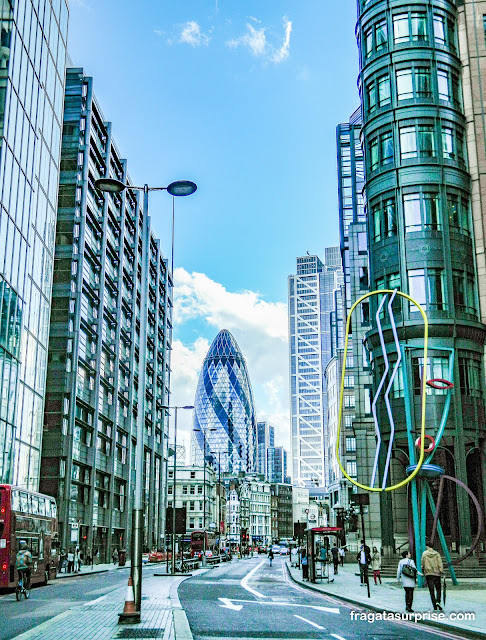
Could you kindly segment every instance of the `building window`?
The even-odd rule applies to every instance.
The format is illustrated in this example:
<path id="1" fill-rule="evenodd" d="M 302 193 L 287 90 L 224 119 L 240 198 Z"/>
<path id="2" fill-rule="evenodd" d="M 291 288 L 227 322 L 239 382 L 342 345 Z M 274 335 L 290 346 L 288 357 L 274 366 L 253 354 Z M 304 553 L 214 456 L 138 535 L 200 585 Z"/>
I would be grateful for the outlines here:
<path id="1" fill-rule="evenodd" d="M 346 471 L 349 476 L 353 478 L 357 478 L 357 465 L 356 461 L 347 461 L 346 464 Z"/>
<path id="2" fill-rule="evenodd" d="M 190 477 L 191 479 L 195 479 L 196 475 L 196 472 L 195 471 L 191 471 L 190 473 Z"/>
<path id="3" fill-rule="evenodd" d="M 403 196 L 403 202 L 405 225 L 406 232 L 412 232 L 426 230 L 440 230 L 439 209 L 439 197 L 437 193 L 426 193 L 408 193 Z"/>
<path id="4" fill-rule="evenodd" d="M 411 68 L 399 69 L 396 73 L 397 95 L 397 100 L 405 100 L 415 98 L 432 98 L 431 76 L 430 67 L 413 67 Z"/>
<path id="5" fill-rule="evenodd" d="M 368 110 L 371 114 L 377 107 L 381 108 L 390 105 L 391 101 L 390 78 L 388 73 L 372 80 L 367 86 L 367 96 Z"/>
<path id="6" fill-rule="evenodd" d="M 346 451 L 349 452 L 355 452 L 356 450 L 356 438 L 354 437 L 346 437 Z"/>
<path id="7" fill-rule="evenodd" d="M 450 229 L 457 231 L 460 233 L 468 235 L 470 234 L 469 221 L 469 209 L 468 196 L 462 192 L 452 192 L 448 191 L 446 197 L 447 214 Z"/>
<path id="8" fill-rule="evenodd" d="M 393 136 L 391 131 L 387 131 L 382 133 L 370 141 L 369 150 L 369 161 L 371 170 L 373 171 L 379 167 L 388 165 L 392 163 L 394 158 L 393 143 Z"/>
<path id="9" fill-rule="evenodd" d="M 355 406 L 355 396 L 353 395 L 345 395 L 344 398 L 344 406 L 347 408 L 354 408 Z"/>
<path id="10" fill-rule="evenodd" d="M 438 68 L 437 72 L 438 94 L 439 99 L 447 102 L 455 106 L 461 106 L 461 101 L 460 82 L 458 74 L 449 68 Z"/>
<path id="11" fill-rule="evenodd" d="M 437 356 L 439 357 L 431 357 L 427 358 L 427 363 L 426 380 L 439 379 L 449 380 L 449 357 Z M 412 358 L 412 374 L 414 390 L 415 395 L 422 395 L 422 380 L 424 365 L 424 358 Z M 445 395 L 447 391 L 444 389 L 437 389 L 427 386 L 426 391 L 426 395 Z"/>
<path id="12" fill-rule="evenodd" d="M 427 14 L 424 12 L 408 12 L 410 13 L 397 14 L 393 16 L 393 20 L 394 40 L 395 44 L 409 43 L 410 41 L 415 42 L 422 42 L 427 40 Z"/>
<path id="13" fill-rule="evenodd" d="M 482 371 L 481 361 L 467 357 L 459 357 L 459 375 L 461 391 L 461 394 L 465 396 L 478 397 L 482 396 Z"/>
<path id="14" fill-rule="evenodd" d="M 447 47 L 455 52 L 456 48 L 455 22 L 449 17 L 443 14 L 434 13 L 433 23 L 434 21 L 434 39 L 436 45 Z"/>
<path id="15" fill-rule="evenodd" d="M 464 271 L 458 270 L 452 270 L 453 284 L 453 292 L 455 309 L 462 312 L 477 316 L 477 308 L 475 290 L 475 283 L 473 275 Z"/>
<path id="16" fill-rule="evenodd" d="M 374 241 L 376 242 L 383 239 L 397 234 L 397 224 L 396 215 L 395 198 L 386 198 L 376 203 L 371 206 L 371 211 L 373 223 L 374 235 Z"/>
<path id="17" fill-rule="evenodd" d="M 456 162 L 462 166 L 465 166 L 464 139 L 462 131 L 460 131 L 453 125 L 442 126 L 442 148 L 443 158 L 447 160 L 451 160 Z"/>
<path id="18" fill-rule="evenodd" d="M 400 146 L 401 160 L 405 160 L 413 158 L 428 158 L 436 156 L 435 129 L 433 125 L 427 125 L 423 124 L 415 125 L 400 126 Z"/>
<path id="19" fill-rule="evenodd" d="M 345 415 L 344 418 L 344 422 L 345 428 L 352 428 L 353 422 L 354 418 L 355 420 L 355 415 L 353 414 L 349 415 Z"/>
<path id="20" fill-rule="evenodd" d="M 363 40 L 364 42 L 364 55 L 365 59 L 370 58 L 373 53 L 381 53 L 387 50 L 388 44 L 388 32 L 386 19 L 382 19 L 364 32 Z"/>
<path id="21" fill-rule="evenodd" d="M 445 302 L 444 293 L 444 277 L 442 269 L 430 269 L 417 269 L 408 271 L 408 275 L 409 295 L 423 307 L 428 310 L 441 311 L 446 310 L 447 306 Z M 410 312 L 419 312 L 416 306 L 410 302 Z"/>

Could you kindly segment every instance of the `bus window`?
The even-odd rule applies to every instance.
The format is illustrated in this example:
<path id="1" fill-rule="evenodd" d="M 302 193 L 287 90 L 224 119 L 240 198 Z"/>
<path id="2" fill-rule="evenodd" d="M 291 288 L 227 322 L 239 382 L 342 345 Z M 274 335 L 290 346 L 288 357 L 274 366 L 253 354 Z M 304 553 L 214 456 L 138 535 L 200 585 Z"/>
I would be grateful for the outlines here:
<path id="1" fill-rule="evenodd" d="M 44 516 L 46 515 L 46 510 L 45 506 L 46 502 L 44 498 L 43 497 L 39 497 L 38 499 L 39 509 L 39 515 Z"/>
<path id="2" fill-rule="evenodd" d="M 12 510 L 15 511 L 19 511 L 21 510 L 20 505 L 20 495 L 19 491 L 14 490 L 13 492 L 12 490 Z"/>
<path id="3" fill-rule="evenodd" d="M 37 538 L 32 538 L 29 540 L 30 544 L 30 548 L 32 555 L 35 559 L 39 557 L 39 539 Z"/>
<path id="4" fill-rule="evenodd" d="M 29 502 L 28 498 L 29 498 L 28 494 L 21 492 L 20 495 L 20 505 L 21 509 L 20 510 L 24 513 L 29 513 Z"/>
<path id="5" fill-rule="evenodd" d="M 55 502 L 53 501 L 51 501 L 51 517 L 56 518 L 57 514 L 57 506 Z"/>
<path id="6" fill-rule="evenodd" d="M 32 504 L 32 514 L 37 515 L 39 514 L 39 500 L 37 496 L 33 496 L 32 494 L 31 498 Z"/>
<path id="7" fill-rule="evenodd" d="M 45 505 L 46 513 L 44 514 L 48 517 L 51 517 L 51 501 L 47 499 L 46 498 Z"/>
<path id="8" fill-rule="evenodd" d="M 39 539 L 39 559 L 43 559 L 44 557 L 44 538 L 42 533 Z"/>

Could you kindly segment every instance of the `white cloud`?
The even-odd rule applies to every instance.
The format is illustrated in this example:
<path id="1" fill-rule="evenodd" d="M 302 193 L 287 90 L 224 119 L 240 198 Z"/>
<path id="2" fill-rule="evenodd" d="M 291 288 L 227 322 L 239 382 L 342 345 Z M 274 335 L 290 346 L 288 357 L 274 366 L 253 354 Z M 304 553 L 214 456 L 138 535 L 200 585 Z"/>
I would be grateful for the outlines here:
<path id="1" fill-rule="evenodd" d="M 290 50 L 290 37 L 292 29 L 292 22 L 285 17 L 283 18 L 284 36 L 284 40 L 282 45 L 277 48 L 269 43 L 266 36 L 266 27 L 255 28 L 252 24 L 247 23 L 247 32 L 238 38 L 227 41 L 226 45 L 231 48 L 236 48 L 240 46 L 246 47 L 254 57 L 264 57 L 275 64 L 279 64 L 288 58 Z M 250 20 L 256 23 L 260 23 L 259 19 L 250 16 Z"/>
<path id="2" fill-rule="evenodd" d="M 199 25 L 196 21 L 189 21 L 182 26 L 181 31 L 177 42 L 189 44 L 193 47 L 206 46 L 209 44 L 210 38 L 208 35 L 203 33 Z"/>
<path id="3" fill-rule="evenodd" d="M 285 60 L 289 56 L 290 42 L 290 37 L 292 29 L 292 22 L 285 18 L 283 19 L 284 25 L 284 30 L 285 34 L 284 41 L 281 47 L 272 54 L 271 59 L 274 63 L 278 64 Z"/>
<path id="4" fill-rule="evenodd" d="M 246 46 L 254 56 L 262 56 L 266 53 L 267 45 L 264 27 L 258 29 L 254 28 L 251 24 L 247 24 L 247 33 L 239 38 L 227 41 L 227 46 L 231 48 L 235 48 L 239 46 Z"/>
<path id="5" fill-rule="evenodd" d="M 288 373 L 288 351 L 287 306 L 281 302 L 267 302 L 257 293 L 252 291 L 230 292 L 222 285 L 199 273 L 189 273 L 180 267 L 175 272 L 175 289 L 174 324 L 176 331 L 189 321 L 212 326 L 211 341 L 223 327 L 230 330 L 234 335 L 246 360 L 253 389 L 258 420 L 267 420 L 275 426 L 277 442 L 289 449 Z M 210 343 L 200 336 L 193 343 L 184 344 L 176 339 L 173 344 L 172 363 L 172 403 L 185 405 L 193 403 L 200 369 Z M 179 412 L 181 433 L 187 448 L 189 444 L 192 421 L 189 412 Z"/>

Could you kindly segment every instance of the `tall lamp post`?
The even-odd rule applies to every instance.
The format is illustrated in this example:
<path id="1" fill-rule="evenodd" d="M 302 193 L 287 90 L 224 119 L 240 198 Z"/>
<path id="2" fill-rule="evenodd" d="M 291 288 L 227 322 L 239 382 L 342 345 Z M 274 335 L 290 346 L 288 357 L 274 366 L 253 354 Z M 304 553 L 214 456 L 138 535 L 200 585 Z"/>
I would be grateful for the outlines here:
<path id="1" fill-rule="evenodd" d="M 219 495 L 217 491 L 218 507 L 218 555 L 221 555 L 221 452 L 219 449 L 217 453 L 218 457 L 218 485 Z M 210 452 L 213 457 L 217 454 L 214 452 Z M 228 453 L 226 450 L 224 453 Z"/>
<path id="2" fill-rule="evenodd" d="M 142 497 L 144 449 L 143 442 L 145 415 L 146 353 L 148 314 L 148 299 L 150 260 L 150 221 L 148 213 L 148 197 L 150 191 L 166 191 L 173 196 L 187 196 L 193 194 L 197 189 L 197 185 L 190 181 L 179 181 L 173 182 L 166 187 L 150 187 L 146 184 L 142 187 L 128 185 L 116 179 L 105 177 L 95 181 L 95 187 L 102 192 L 111 193 L 120 193 L 127 188 L 143 192 L 143 245 L 145 249 L 142 260 L 141 289 L 140 345 L 139 378 L 139 403 L 137 415 L 137 435 L 135 455 L 135 493 L 132 514 L 131 560 L 131 575 L 133 583 L 136 614 L 130 615 L 130 619 L 125 622 L 135 622 L 140 621 L 141 607 L 142 577 L 143 502 Z M 172 227 L 172 272 L 173 270 L 174 238 L 174 208 L 173 206 Z"/>
<path id="3" fill-rule="evenodd" d="M 176 575 L 175 566 L 175 551 L 176 529 L 176 485 L 177 463 L 177 417 L 179 409 L 188 410 L 193 410 L 195 406 L 172 406 L 164 405 L 160 408 L 168 410 L 173 408 L 175 412 L 174 421 L 174 450 L 173 457 L 174 455 L 173 468 L 173 493 L 172 500 L 173 504 L 172 511 L 172 525 L 171 548 L 171 575 Z"/>

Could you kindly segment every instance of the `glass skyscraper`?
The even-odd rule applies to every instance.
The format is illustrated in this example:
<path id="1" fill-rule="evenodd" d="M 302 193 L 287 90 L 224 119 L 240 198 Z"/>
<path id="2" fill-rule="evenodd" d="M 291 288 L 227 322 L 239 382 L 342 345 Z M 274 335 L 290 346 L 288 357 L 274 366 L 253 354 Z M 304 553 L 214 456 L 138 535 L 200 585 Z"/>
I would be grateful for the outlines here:
<path id="1" fill-rule="evenodd" d="M 290 364 L 291 380 L 290 385 L 292 468 L 293 482 L 308 486 L 326 486 L 328 471 L 327 400 L 324 371 L 332 356 L 333 328 L 339 333 L 338 323 L 331 321 L 331 315 L 335 307 L 336 291 L 344 283 L 338 247 L 326 248 L 325 264 L 316 256 L 309 255 L 297 258 L 297 274 L 289 277 L 289 308 Z"/>
<path id="2" fill-rule="evenodd" d="M 2 391 L 0 409 L 0 481 L 13 483 L 32 489 L 38 489 L 43 416 L 56 217 L 63 108 L 68 9 L 65 0 L 28 0 L 12 3 L 7 0 L 0 0 L 1 23 L 0 78 L 0 376 Z"/>
<path id="3" fill-rule="evenodd" d="M 256 465 L 256 472 L 263 475 L 266 479 L 268 474 L 267 455 L 267 451 L 269 447 L 275 447 L 275 429 L 267 422 L 257 422 L 257 441 L 256 454 L 257 458 Z"/>
<path id="4" fill-rule="evenodd" d="M 220 456 L 221 471 L 236 474 L 243 472 L 249 473 L 255 471 L 256 457 L 256 422 L 251 385 L 245 361 L 238 345 L 232 334 L 226 330 L 222 330 L 215 338 L 204 361 L 200 375 L 196 392 L 194 418 L 193 461 L 197 464 L 209 457 L 216 465 Z"/>

